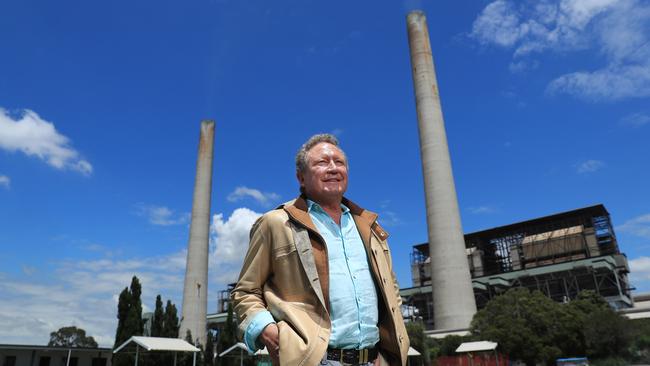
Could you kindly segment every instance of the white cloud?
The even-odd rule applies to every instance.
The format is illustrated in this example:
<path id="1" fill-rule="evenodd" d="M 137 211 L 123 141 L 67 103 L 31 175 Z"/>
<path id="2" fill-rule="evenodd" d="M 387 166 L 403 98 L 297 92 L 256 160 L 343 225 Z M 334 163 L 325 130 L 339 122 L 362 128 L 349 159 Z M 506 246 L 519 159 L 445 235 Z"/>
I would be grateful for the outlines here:
<path id="1" fill-rule="evenodd" d="M 492 44 L 503 47 L 514 48 L 514 56 L 519 57 L 549 49 L 559 51 L 582 49 L 588 47 L 590 42 L 593 37 L 592 28 L 599 15 L 611 11 L 622 4 L 626 0 L 545 0 L 537 2 L 519 2 L 508 0 L 497 0 L 487 5 L 474 22 L 472 31 L 470 35 L 484 45 Z"/>
<path id="2" fill-rule="evenodd" d="M 30 276 L 36 273 L 37 272 L 37 268 L 32 266 L 26 265 L 22 265 L 22 267 L 21 267 L 24 274 Z"/>
<path id="3" fill-rule="evenodd" d="M 0 343 L 11 344 L 46 344 L 49 339 L 49 333 L 63 326 L 75 325 L 84 329 L 102 346 L 112 347 L 117 323 L 116 315 L 119 293 L 130 284 L 133 274 L 138 277 L 142 285 L 143 308 L 151 310 L 154 306 L 155 296 L 159 294 L 175 303 L 180 313 L 182 304 L 182 294 L 187 252 L 183 250 L 169 254 L 151 257 L 116 258 L 103 252 L 104 245 L 90 244 L 86 248 L 101 256 L 95 259 L 76 260 L 68 259 L 54 263 L 54 272 L 48 272 L 46 267 L 39 269 L 38 274 L 20 279 L 10 277 L 0 271 Z M 211 227 L 209 298 L 214 300 L 218 291 L 226 288 L 226 284 L 236 281 L 248 244 L 249 231 L 254 222 L 261 214 L 245 208 L 237 208 L 226 221 L 223 214 L 214 215 Z M 34 271 L 30 266 L 23 266 L 25 273 Z M 215 311 L 214 303 L 210 302 L 208 311 Z"/>
<path id="4" fill-rule="evenodd" d="M 581 163 L 576 166 L 577 173 L 582 174 L 595 172 L 601 169 L 605 166 L 605 163 L 601 161 L 597 160 L 588 160 L 586 161 Z"/>
<path id="5" fill-rule="evenodd" d="M 531 70 L 533 70 L 539 67 L 539 62 L 535 60 L 530 61 L 528 60 L 517 60 L 519 61 L 514 61 L 510 63 L 508 67 L 509 67 L 510 72 L 514 74 L 521 73 Z"/>
<path id="6" fill-rule="evenodd" d="M 514 8 L 514 4 L 508 1 L 498 0 L 487 5 L 477 19 L 474 21 L 471 36 L 475 38 L 480 42 L 484 44 L 488 44 L 492 43 L 504 47 L 509 47 L 514 45 L 521 37 L 520 22 L 519 15 Z"/>
<path id="7" fill-rule="evenodd" d="M 628 261 L 630 268 L 630 277 L 632 284 L 638 289 L 636 290 L 645 291 L 650 290 L 650 257 L 644 256 L 633 259 Z"/>
<path id="8" fill-rule="evenodd" d="M 97 243 L 84 243 L 77 248 L 90 252 L 101 253 L 105 257 L 109 257 L 107 258 L 113 257 L 117 255 L 121 255 L 123 250 L 114 250 Z"/>
<path id="9" fill-rule="evenodd" d="M 0 148 L 12 152 L 19 151 L 29 156 L 36 156 L 51 166 L 61 170 L 66 169 L 74 170 L 89 176 L 93 170 L 92 164 L 81 158 L 79 153 L 71 147 L 69 138 L 59 133 L 55 128 L 54 124 L 43 119 L 36 113 L 30 110 L 26 110 L 18 117 L 12 117 L 9 112 L 0 107 Z"/>
<path id="10" fill-rule="evenodd" d="M 403 224 L 403 221 L 399 215 L 395 212 L 390 210 L 391 200 L 383 200 L 378 204 L 381 209 L 378 220 L 381 225 L 389 227 L 394 226 L 398 226 Z"/>
<path id="11" fill-rule="evenodd" d="M 216 271 L 213 276 L 217 282 L 226 284 L 235 281 L 241 269 L 241 265 L 249 244 L 249 233 L 253 223 L 262 215 L 247 208 L 237 208 L 225 222 L 223 214 L 214 214 L 211 229 L 211 247 L 213 248 L 211 256 L 211 268 Z"/>
<path id="12" fill-rule="evenodd" d="M 645 272 L 645 277 L 650 280 L 650 257 L 640 257 L 630 260 L 629 263 L 632 271 L 637 272 Z"/>
<path id="13" fill-rule="evenodd" d="M 11 181 L 9 177 L 5 175 L 0 175 L 0 186 L 4 186 L 7 190 L 8 188 L 9 190 Z"/>
<path id="14" fill-rule="evenodd" d="M 491 206 L 484 205 L 482 206 L 477 206 L 469 207 L 469 211 L 473 214 L 490 214 L 498 212 L 498 208 L 497 210 L 496 208 Z"/>
<path id="15" fill-rule="evenodd" d="M 650 5 L 638 0 L 546 0 L 535 2 L 517 2 L 513 0 L 497 0 L 487 5 L 474 22 L 470 36 L 483 45 L 492 45 L 513 50 L 513 60 L 510 64 L 511 72 L 524 71 L 528 65 L 535 65 L 534 54 L 549 51 L 563 53 L 593 48 L 606 62 L 599 70 L 579 70 L 559 76 L 548 84 L 547 93 L 564 93 L 588 100 L 616 100 L 625 98 L 650 96 Z"/>
<path id="16" fill-rule="evenodd" d="M 401 225 L 403 222 L 402 220 L 396 212 L 387 210 L 383 210 L 385 211 L 382 211 L 378 219 L 380 224 L 388 227 L 392 227 Z"/>
<path id="17" fill-rule="evenodd" d="M 551 94 L 563 93 L 570 94 L 584 99 L 596 101 L 603 100 L 616 100 L 633 97 L 645 97 L 650 96 L 650 64 L 646 65 L 635 65 L 613 66 L 592 72 L 580 71 L 563 75 L 550 82 L 547 88 L 547 92 Z"/>
<path id="18" fill-rule="evenodd" d="M 649 214 L 645 214 L 629 220 L 621 225 L 616 227 L 616 231 L 626 233 L 640 237 L 650 239 L 650 212 Z"/>
<path id="19" fill-rule="evenodd" d="M 191 219 L 191 213 L 185 213 L 177 214 L 172 210 L 164 206 L 148 205 L 140 203 L 136 205 L 136 212 L 139 216 L 146 217 L 150 223 L 154 225 L 165 226 L 185 224 Z"/>
<path id="20" fill-rule="evenodd" d="M 164 299 L 171 299 L 180 309 L 185 265 L 185 251 L 156 257 L 113 260 L 102 258 L 94 260 L 66 260 L 55 264 L 55 272 L 45 273 L 41 270 L 38 276 L 31 276 L 26 279 L 11 278 L 0 272 L 0 343 L 29 344 L 46 344 L 49 339 L 49 333 L 63 326 L 75 325 L 84 329 L 102 346 L 112 347 L 117 323 L 116 315 L 118 297 L 123 288 L 129 286 L 133 274 L 138 277 L 142 285 L 142 300 L 145 308 L 153 308 L 156 294 L 161 294 Z"/>
<path id="21" fill-rule="evenodd" d="M 241 186 L 236 188 L 233 192 L 228 195 L 227 199 L 231 202 L 236 202 L 246 198 L 252 198 L 260 204 L 267 207 L 276 202 L 281 198 L 278 194 L 271 192 L 262 192 L 256 189 L 250 188 L 243 186 Z"/>
<path id="22" fill-rule="evenodd" d="M 621 125 L 633 127 L 640 127 L 650 123 L 650 118 L 647 114 L 641 113 L 633 113 L 635 114 L 628 115 L 624 117 L 619 121 Z"/>

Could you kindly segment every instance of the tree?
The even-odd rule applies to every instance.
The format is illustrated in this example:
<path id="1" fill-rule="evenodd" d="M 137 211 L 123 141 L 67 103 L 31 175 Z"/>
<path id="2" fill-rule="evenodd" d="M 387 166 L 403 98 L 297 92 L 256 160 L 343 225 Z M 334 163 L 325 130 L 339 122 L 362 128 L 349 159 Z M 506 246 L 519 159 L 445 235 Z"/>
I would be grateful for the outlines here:
<path id="1" fill-rule="evenodd" d="M 609 306 L 605 300 L 594 291 L 584 290 L 579 293 L 574 300 L 573 300 L 566 305 L 568 311 L 571 316 L 570 326 L 572 330 L 576 335 L 576 342 L 572 356 L 583 356 L 587 355 L 587 342 L 585 338 L 585 329 L 590 322 L 592 322 L 591 316 L 599 311 L 609 309 Z"/>
<path id="2" fill-rule="evenodd" d="M 179 321 L 176 306 L 169 300 L 167 300 L 164 313 L 163 320 L 162 337 L 171 338 L 178 338 L 179 334 Z"/>
<path id="3" fill-rule="evenodd" d="M 160 337 L 171 338 L 178 338 L 179 334 L 179 321 L 176 306 L 169 300 L 167 300 L 162 318 L 162 324 Z M 173 365 L 174 354 L 167 352 L 156 356 L 159 365 L 169 366 Z M 161 307 L 162 309 L 162 302 Z"/>
<path id="4" fill-rule="evenodd" d="M 510 355 L 511 359 L 519 359 L 528 365 L 535 365 L 538 360 L 551 365 L 563 352 L 563 342 L 567 339 L 571 339 L 571 330 L 567 323 L 569 315 L 562 307 L 538 291 L 530 291 L 524 288 L 515 288 L 493 299 L 475 315 L 471 324 L 471 332 L 482 340 L 488 340 L 498 342 L 501 350 Z"/>
<path id="5" fill-rule="evenodd" d="M 61 327 L 58 331 L 50 333 L 50 339 L 47 346 L 54 347 L 82 347 L 95 348 L 99 346 L 92 336 L 86 336 L 85 330 L 75 326 Z"/>
<path id="6" fill-rule="evenodd" d="M 118 304 L 118 327 L 116 331 L 115 348 L 134 335 L 142 335 L 143 329 L 141 295 L 141 286 L 137 277 L 133 276 L 131 283 L 130 288 L 125 288 L 120 294 Z"/>
<path id="7" fill-rule="evenodd" d="M 429 350 L 432 345 L 431 338 L 427 337 L 424 332 L 424 327 L 421 321 L 412 322 L 405 323 L 406 328 L 410 341 L 411 347 L 420 352 L 422 356 L 420 356 L 425 366 L 431 365 L 430 364 Z"/>
<path id="8" fill-rule="evenodd" d="M 227 317 L 226 322 L 223 327 L 218 334 L 217 348 L 217 352 L 220 353 L 224 351 L 236 343 L 236 324 L 233 318 L 233 311 L 232 304 L 228 301 L 227 313 Z M 219 364 L 227 366 L 236 364 L 234 358 L 230 357 L 225 357 L 220 360 Z"/>
<path id="9" fill-rule="evenodd" d="M 209 330 L 207 333 L 206 342 L 204 353 L 204 365 L 207 366 L 214 366 L 214 348 L 213 335 L 212 331 Z"/>
<path id="10" fill-rule="evenodd" d="M 144 330 L 144 323 L 142 319 L 141 285 L 137 277 L 133 276 L 130 288 L 131 301 L 125 324 L 126 330 L 130 333 L 128 337 L 135 335 L 142 335 Z"/>
<path id="11" fill-rule="evenodd" d="M 614 357 L 623 357 L 628 355 L 628 349 L 633 337 L 633 330 L 628 319 L 616 313 L 600 295 L 593 291 L 586 290 L 579 293 L 577 297 L 566 306 L 572 321 L 572 328 L 578 335 L 575 349 L 579 355 L 584 355 L 594 359 Z"/>
<path id="12" fill-rule="evenodd" d="M 462 343 L 469 340 L 465 337 L 458 335 L 448 335 L 440 340 L 440 345 L 439 354 L 442 356 L 457 356 L 456 350 Z"/>
<path id="13" fill-rule="evenodd" d="M 157 295 L 155 303 L 155 308 L 152 321 L 151 332 L 151 336 L 156 337 L 161 337 L 163 334 L 163 329 L 164 317 L 163 304 L 161 299 L 161 295 Z"/>
<path id="14" fill-rule="evenodd" d="M 616 357 L 624 357 L 628 356 L 628 347 L 631 343 L 633 336 L 630 320 L 618 314 L 610 308 L 600 309 L 590 315 L 590 321 L 586 323 L 584 330 L 584 336 L 587 356 L 594 359 Z"/>
<path id="15" fill-rule="evenodd" d="M 141 298 L 141 286 L 137 277 L 133 276 L 130 287 L 123 290 L 120 294 L 118 304 L 118 325 L 115 340 L 114 349 L 118 347 L 132 336 L 143 334 L 142 307 Z M 115 354 L 112 363 L 115 366 L 125 366 L 133 364 L 133 356 L 126 354 Z"/>
<path id="16" fill-rule="evenodd" d="M 155 304 L 155 308 L 151 322 L 151 337 L 163 337 L 164 313 L 163 308 L 163 304 L 160 293 L 156 298 Z M 162 365 L 166 362 L 163 356 L 163 353 L 155 352 L 148 355 L 147 364 L 154 365 Z"/>
<path id="17" fill-rule="evenodd" d="M 632 361 L 637 364 L 646 363 L 646 364 L 650 363 L 650 319 L 637 319 L 632 321 L 635 336 L 630 349 L 632 356 Z"/>
<path id="18" fill-rule="evenodd" d="M 126 286 L 120 294 L 118 302 L 118 311 L 117 315 L 118 319 L 118 325 L 116 330 L 115 343 L 115 347 L 119 346 L 123 341 L 127 339 L 124 335 L 124 325 L 129 312 L 130 300 L 131 294 Z"/>

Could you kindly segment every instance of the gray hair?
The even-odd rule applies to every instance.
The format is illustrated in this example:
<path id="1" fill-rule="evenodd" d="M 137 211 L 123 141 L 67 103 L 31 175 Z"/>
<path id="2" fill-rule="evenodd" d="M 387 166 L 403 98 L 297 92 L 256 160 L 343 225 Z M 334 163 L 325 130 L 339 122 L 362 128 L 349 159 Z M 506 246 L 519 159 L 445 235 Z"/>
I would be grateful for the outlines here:
<path id="1" fill-rule="evenodd" d="M 334 135 L 330 134 L 317 134 L 310 137 L 301 147 L 298 151 L 295 158 L 297 172 L 303 172 L 307 169 L 308 165 L 308 152 L 316 145 L 320 143 L 328 143 L 333 145 L 337 147 L 343 154 L 346 160 L 346 166 L 347 164 L 347 157 L 344 152 L 341 148 L 338 140 Z"/>

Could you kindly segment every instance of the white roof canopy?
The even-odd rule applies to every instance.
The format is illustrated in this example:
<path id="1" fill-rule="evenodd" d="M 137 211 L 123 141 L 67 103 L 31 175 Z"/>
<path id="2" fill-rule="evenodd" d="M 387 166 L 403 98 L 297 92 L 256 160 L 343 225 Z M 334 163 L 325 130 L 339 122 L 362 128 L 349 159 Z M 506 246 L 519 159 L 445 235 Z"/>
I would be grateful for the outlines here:
<path id="1" fill-rule="evenodd" d="M 408 351 L 407 356 L 419 356 L 422 354 L 413 348 L 409 347 Z"/>
<path id="2" fill-rule="evenodd" d="M 246 345 L 242 342 L 238 342 L 229 348 L 218 355 L 220 357 L 222 357 L 236 349 L 240 349 L 240 350 L 248 352 L 249 351 Z"/>
<path id="3" fill-rule="evenodd" d="M 246 354 L 250 354 L 250 351 L 246 345 L 242 342 L 239 342 L 229 348 L 218 355 L 220 357 L 222 357 L 236 349 L 239 349 L 248 353 Z M 263 348 L 258 350 L 253 354 L 256 355 L 269 355 L 268 351 L 267 351 L 266 347 Z"/>
<path id="4" fill-rule="evenodd" d="M 457 353 L 469 352 L 492 351 L 496 349 L 499 344 L 495 342 L 483 341 L 478 341 L 476 342 L 465 342 L 460 345 L 456 350 Z"/>
<path id="5" fill-rule="evenodd" d="M 189 352 L 196 352 L 200 351 L 199 349 L 184 340 L 175 338 L 148 337 L 140 336 L 133 336 L 130 338 L 112 352 L 116 353 L 132 342 L 148 351 L 166 351 Z"/>

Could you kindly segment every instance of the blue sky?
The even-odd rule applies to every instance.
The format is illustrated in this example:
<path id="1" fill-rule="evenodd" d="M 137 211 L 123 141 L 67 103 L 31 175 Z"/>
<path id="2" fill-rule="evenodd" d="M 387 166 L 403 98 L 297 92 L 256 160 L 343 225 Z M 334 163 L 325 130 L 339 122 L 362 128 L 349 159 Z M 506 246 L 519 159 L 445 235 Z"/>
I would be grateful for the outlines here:
<path id="1" fill-rule="evenodd" d="M 407 11 L 421 7 L 427 14 L 464 229 L 470 232 L 603 202 L 611 213 L 621 248 L 631 261 L 633 285 L 640 291 L 650 291 L 650 197 L 648 192 L 650 144 L 650 3 L 638 0 L 454 1 L 356 1 L 352 2 L 195 0 L 187 1 L 66 1 L 60 2 L 9 0 L 0 4 L 0 223 L 0 343 L 47 343 L 49 332 L 71 324 L 83 327 L 103 345 L 113 345 L 117 295 L 135 273 L 142 279 L 144 307 L 151 308 L 158 292 L 180 306 L 200 119 L 216 119 L 209 311 L 216 310 L 216 293 L 237 276 L 249 226 L 259 214 L 297 195 L 293 158 L 298 146 L 314 132 L 336 133 L 351 160 L 349 198 L 380 214 L 390 238 L 398 279 L 403 287 L 411 286 L 409 255 L 412 245 L 426 241 L 425 211 L 405 19 Z"/>

